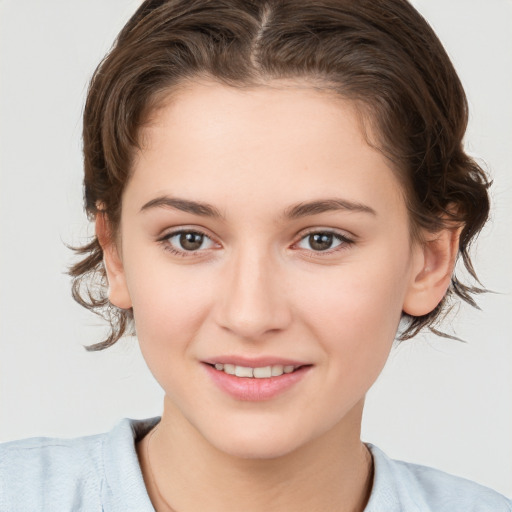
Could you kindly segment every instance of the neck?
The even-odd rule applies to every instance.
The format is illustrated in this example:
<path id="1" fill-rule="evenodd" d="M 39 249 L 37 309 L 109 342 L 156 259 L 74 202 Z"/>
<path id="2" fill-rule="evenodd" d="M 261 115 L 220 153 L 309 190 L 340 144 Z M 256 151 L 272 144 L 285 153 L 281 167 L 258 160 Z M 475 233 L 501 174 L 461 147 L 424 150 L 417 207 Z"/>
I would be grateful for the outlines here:
<path id="1" fill-rule="evenodd" d="M 157 512 L 204 510 L 211 512 L 232 512 L 242 510 L 250 512 L 293 510 L 297 512 L 316 510 L 343 512 L 362 512 L 369 498 L 373 476 L 371 455 L 366 447 L 360 440 L 360 427 L 362 412 L 362 403 L 355 407 L 341 424 L 291 453 L 271 459 L 242 458 L 229 455 L 215 448 L 166 400 L 161 422 L 151 436 L 147 436 L 138 444 L 137 449 L 148 493 Z"/>

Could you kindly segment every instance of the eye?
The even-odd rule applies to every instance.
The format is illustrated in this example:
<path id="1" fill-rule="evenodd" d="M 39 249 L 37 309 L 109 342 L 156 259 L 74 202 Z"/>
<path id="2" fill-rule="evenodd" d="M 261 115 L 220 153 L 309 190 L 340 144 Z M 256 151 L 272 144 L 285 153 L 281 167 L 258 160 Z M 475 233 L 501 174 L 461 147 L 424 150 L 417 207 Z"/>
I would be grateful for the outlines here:
<path id="1" fill-rule="evenodd" d="M 297 246 L 302 249 L 311 250 L 315 252 L 331 252 L 339 247 L 352 244 L 354 242 L 341 234 L 329 231 L 318 231 L 316 232 L 310 232 L 300 240 Z"/>
<path id="2" fill-rule="evenodd" d="M 205 234 L 197 231 L 189 230 L 181 230 L 165 235 L 160 241 L 165 244 L 165 248 L 175 254 L 185 255 L 185 253 L 190 252 L 190 253 L 213 248 L 216 244 Z"/>

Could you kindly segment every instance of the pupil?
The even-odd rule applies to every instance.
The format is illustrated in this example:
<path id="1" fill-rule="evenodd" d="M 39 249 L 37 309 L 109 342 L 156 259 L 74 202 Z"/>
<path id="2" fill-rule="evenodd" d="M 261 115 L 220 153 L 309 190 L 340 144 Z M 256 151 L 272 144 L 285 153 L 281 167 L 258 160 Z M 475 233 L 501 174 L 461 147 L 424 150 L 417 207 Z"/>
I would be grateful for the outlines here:
<path id="1" fill-rule="evenodd" d="M 183 248 L 187 250 L 193 251 L 198 249 L 201 247 L 203 240 L 203 235 L 196 233 L 192 233 L 182 233 L 180 236 L 180 243 Z"/>
<path id="2" fill-rule="evenodd" d="M 310 235 L 310 244 L 313 249 L 320 251 L 326 250 L 330 248 L 332 244 L 333 240 L 333 235 L 326 233 L 320 233 L 322 234 L 317 233 L 317 234 Z"/>

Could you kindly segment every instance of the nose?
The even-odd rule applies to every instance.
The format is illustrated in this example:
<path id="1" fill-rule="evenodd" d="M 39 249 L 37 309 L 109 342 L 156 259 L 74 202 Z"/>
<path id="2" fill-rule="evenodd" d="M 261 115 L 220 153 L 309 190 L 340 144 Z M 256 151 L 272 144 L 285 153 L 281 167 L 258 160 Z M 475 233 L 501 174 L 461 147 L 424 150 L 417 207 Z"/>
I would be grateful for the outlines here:
<path id="1" fill-rule="evenodd" d="M 221 286 L 222 292 L 217 302 L 217 323 L 224 329 L 243 339 L 255 341 L 268 334 L 286 329 L 290 323 L 292 318 L 282 271 L 275 259 L 265 253 L 257 254 L 252 250 L 235 255 L 227 265 L 223 283 Z"/>

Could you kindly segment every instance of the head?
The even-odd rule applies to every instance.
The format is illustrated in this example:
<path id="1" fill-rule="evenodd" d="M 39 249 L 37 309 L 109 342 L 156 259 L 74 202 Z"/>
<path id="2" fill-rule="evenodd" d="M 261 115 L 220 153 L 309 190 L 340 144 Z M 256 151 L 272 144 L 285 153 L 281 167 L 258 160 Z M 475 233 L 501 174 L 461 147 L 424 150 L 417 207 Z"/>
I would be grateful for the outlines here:
<path id="1" fill-rule="evenodd" d="M 472 288 L 459 282 L 452 272 L 458 256 L 475 278 L 467 250 L 488 216 L 487 182 L 484 173 L 464 151 L 462 142 L 467 122 L 467 104 L 461 84 L 440 42 L 420 15 L 405 0 L 245 1 L 159 1 L 145 1 L 121 32 L 115 44 L 92 78 L 84 114 L 85 196 L 87 213 L 96 223 L 96 237 L 79 251 L 84 258 L 72 268 L 75 296 L 83 305 L 106 316 L 112 328 L 107 340 L 88 348 L 96 351 L 114 344 L 126 330 L 135 327 L 144 357 L 172 405 L 214 445 L 243 456 L 277 456 L 344 424 L 356 431 L 365 394 L 382 369 L 401 321 L 400 339 L 410 338 L 424 327 L 433 328 L 455 294 L 473 304 Z M 216 372 L 212 363 L 229 364 L 233 357 L 266 367 L 272 359 L 301 364 L 306 375 L 293 390 L 263 403 L 232 398 L 204 384 L 205 372 Z"/>
<path id="2" fill-rule="evenodd" d="M 317 2 L 297 1 L 253 1 L 223 0 L 217 2 L 145 1 L 122 30 L 113 48 L 99 66 L 91 81 L 84 116 L 85 207 L 90 219 L 104 218 L 112 241 L 119 242 L 123 194 L 132 176 L 136 154 L 143 147 L 142 130 L 161 106 L 198 81 L 209 81 L 240 90 L 257 89 L 284 81 L 295 82 L 349 102 L 360 120 L 367 142 L 387 158 L 400 186 L 408 212 L 411 238 L 419 242 L 448 226 L 461 230 L 457 251 L 472 276 L 476 278 L 468 252 L 469 246 L 487 219 L 489 208 L 486 177 L 477 164 L 465 154 L 462 142 L 467 122 L 467 104 L 462 86 L 443 47 L 427 23 L 405 0 L 368 1 L 354 2 L 339 0 Z M 91 243 L 79 249 L 82 260 L 72 268 L 74 296 L 80 303 L 109 319 L 111 330 L 106 340 L 88 348 L 98 350 L 114 344 L 127 329 L 133 329 L 133 311 L 112 306 L 109 300 L 102 245 L 95 236 Z M 403 311 L 403 328 L 398 339 L 408 339 L 425 327 L 433 330 L 455 295 L 474 305 L 471 294 L 479 289 L 461 283 L 454 274 L 442 300 L 430 311 L 419 314 Z"/>

